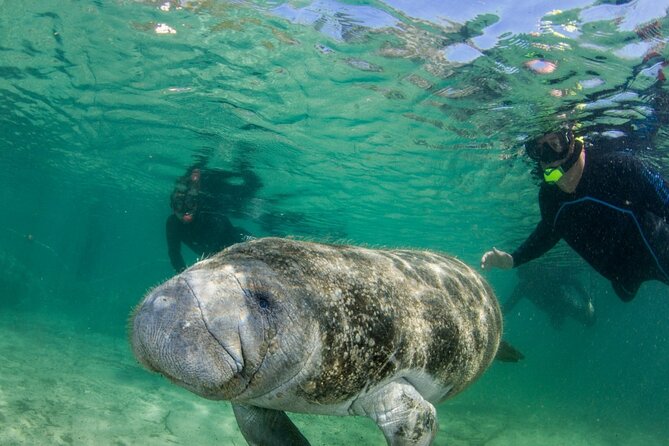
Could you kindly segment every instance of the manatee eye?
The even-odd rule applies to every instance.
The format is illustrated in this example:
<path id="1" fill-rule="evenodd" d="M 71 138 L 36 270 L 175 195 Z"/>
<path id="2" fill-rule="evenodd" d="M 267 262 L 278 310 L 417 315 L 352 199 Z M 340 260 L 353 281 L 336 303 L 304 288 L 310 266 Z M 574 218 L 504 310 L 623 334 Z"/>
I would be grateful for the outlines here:
<path id="1" fill-rule="evenodd" d="M 245 289 L 244 291 L 245 295 L 256 302 L 262 309 L 266 309 L 270 307 L 270 295 L 268 291 L 257 289 Z"/>

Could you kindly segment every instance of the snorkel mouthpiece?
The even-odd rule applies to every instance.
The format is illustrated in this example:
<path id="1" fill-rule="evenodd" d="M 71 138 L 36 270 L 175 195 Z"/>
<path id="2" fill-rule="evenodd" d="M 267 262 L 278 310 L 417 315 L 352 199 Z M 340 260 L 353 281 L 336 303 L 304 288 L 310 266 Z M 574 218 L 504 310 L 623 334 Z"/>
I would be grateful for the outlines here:
<path id="1" fill-rule="evenodd" d="M 550 167 L 543 170 L 544 181 L 549 184 L 556 184 L 563 176 L 567 172 L 573 167 L 580 158 L 584 146 L 584 142 L 582 138 L 576 138 L 572 152 L 556 167 Z"/>
<path id="2" fill-rule="evenodd" d="M 200 169 L 196 168 L 191 172 L 190 178 L 190 182 L 193 183 L 199 183 L 201 175 L 201 173 Z"/>
<path id="3" fill-rule="evenodd" d="M 186 176 L 179 178 L 171 197 L 171 206 L 176 216 L 184 223 L 188 223 L 192 222 L 199 206 L 198 199 L 200 189 L 200 185 L 202 173 L 199 168 L 195 168 Z"/>
<path id="4" fill-rule="evenodd" d="M 558 166 L 559 167 L 544 169 L 543 173 L 544 181 L 549 184 L 553 184 L 558 182 L 564 175 L 564 171 L 562 167 Z"/>

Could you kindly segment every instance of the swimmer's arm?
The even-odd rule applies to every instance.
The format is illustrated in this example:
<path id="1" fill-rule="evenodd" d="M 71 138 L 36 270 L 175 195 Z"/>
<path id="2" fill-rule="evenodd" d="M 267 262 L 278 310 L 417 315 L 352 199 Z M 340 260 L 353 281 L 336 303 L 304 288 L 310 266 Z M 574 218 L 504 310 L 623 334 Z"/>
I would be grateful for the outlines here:
<path id="1" fill-rule="evenodd" d="M 511 255 L 513 259 L 513 267 L 517 267 L 541 256 L 554 247 L 561 237 L 556 231 L 554 231 L 552 226 L 542 219 L 533 232 L 519 248 L 514 251 Z"/>
<path id="2" fill-rule="evenodd" d="M 166 237 L 169 257 L 172 266 L 176 272 L 182 272 L 186 267 L 185 262 L 181 253 L 181 239 L 179 235 L 179 231 L 177 217 L 173 215 L 170 215 L 167 220 L 166 225 Z"/>
<path id="3" fill-rule="evenodd" d="M 496 268 L 505 269 L 509 269 L 513 267 L 513 259 L 510 254 L 504 251 L 499 250 L 493 246 L 492 250 L 488 251 L 484 253 L 481 259 L 481 268 L 484 269 Z"/>
<path id="4" fill-rule="evenodd" d="M 542 220 L 537 226 L 534 231 L 522 245 L 515 251 L 511 254 L 493 247 L 492 250 L 485 252 L 481 259 L 481 269 L 487 269 L 493 268 L 508 269 L 514 268 L 530 261 L 544 254 L 554 246 L 560 238 L 553 230 L 551 226 L 547 224 Z"/>
<path id="5" fill-rule="evenodd" d="M 539 201 L 541 210 L 542 218 L 533 232 L 523 244 L 511 254 L 505 252 L 494 248 L 483 255 L 481 261 L 481 265 L 482 269 L 496 268 L 507 269 L 514 268 L 521 265 L 542 255 L 552 248 L 560 239 L 561 237 L 557 232 L 553 230 L 553 226 L 546 222 L 552 220 L 558 207 L 558 203 L 555 197 L 542 188 L 539 195 Z"/>

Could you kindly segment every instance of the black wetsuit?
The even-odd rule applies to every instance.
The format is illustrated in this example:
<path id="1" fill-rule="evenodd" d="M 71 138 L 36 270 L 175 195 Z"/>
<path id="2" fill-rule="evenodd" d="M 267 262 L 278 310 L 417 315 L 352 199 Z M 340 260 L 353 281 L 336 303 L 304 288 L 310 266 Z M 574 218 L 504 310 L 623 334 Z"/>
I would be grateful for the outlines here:
<path id="1" fill-rule="evenodd" d="M 597 271 L 611 281 L 618 296 L 625 301 L 632 300 L 642 282 L 655 279 L 669 284 L 669 187 L 661 176 L 629 153 L 602 153 L 595 150 L 588 150 L 583 175 L 574 193 L 566 193 L 554 185 L 542 184 L 539 194 L 539 201 L 542 219 L 528 239 L 512 254 L 515 267 L 538 257 L 552 248 L 562 238 Z"/>
<path id="2" fill-rule="evenodd" d="M 185 197 L 193 186 L 191 176 L 196 168 L 201 172 L 197 186 L 196 205 L 192 222 L 186 223 L 174 214 L 169 216 L 166 223 L 166 233 L 169 258 L 174 269 L 179 272 L 187 268 L 180 250 L 182 242 L 200 257 L 214 254 L 226 247 L 244 240 L 250 234 L 243 229 L 233 226 L 227 216 L 244 215 L 244 207 L 254 196 L 256 192 L 262 185 L 258 176 L 252 171 L 245 168 L 235 171 L 207 168 L 202 165 L 194 165 L 177 182 L 177 186 L 182 188 L 181 198 L 174 199 L 174 192 L 172 199 L 173 211 L 176 201 L 185 207 L 180 212 L 195 204 L 185 205 Z"/>
<path id="3" fill-rule="evenodd" d="M 181 253 L 181 243 L 183 243 L 200 256 L 206 256 L 216 253 L 226 247 L 243 240 L 248 234 L 245 230 L 235 227 L 226 216 L 219 213 L 204 211 L 197 213 L 191 223 L 184 223 L 174 214 L 169 216 L 166 223 L 166 233 L 169 257 L 175 271 L 180 272 L 187 267 Z"/>

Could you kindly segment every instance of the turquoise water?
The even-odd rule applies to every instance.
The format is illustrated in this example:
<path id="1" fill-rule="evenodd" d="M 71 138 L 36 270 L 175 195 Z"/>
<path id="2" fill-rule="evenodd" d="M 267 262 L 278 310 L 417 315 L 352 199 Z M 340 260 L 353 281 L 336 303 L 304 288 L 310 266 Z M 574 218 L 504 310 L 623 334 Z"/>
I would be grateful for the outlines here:
<path id="1" fill-rule="evenodd" d="M 252 170 L 262 186 L 225 208 L 232 221 L 257 236 L 276 235 L 386 247 L 428 248 L 454 254 L 473 266 L 492 245 L 512 250 L 538 222 L 537 182 L 520 146 L 524 138 L 563 117 L 592 129 L 642 128 L 644 123 L 669 112 L 658 99 L 665 91 L 650 53 L 667 56 L 667 1 L 597 2 L 591 1 L 485 2 L 386 2 L 62 1 L 0 0 L 0 202 L 4 208 L 0 239 L 0 444 L 243 444 L 228 403 L 203 400 L 141 369 L 130 353 L 126 331 L 127 315 L 148 289 L 174 274 L 167 258 L 164 228 L 174 181 L 198 160 L 206 159 L 210 167 L 231 171 Z M 595 300 L 598 323 L 589 329 L 568 320 L 560 331 L 553 328 L 546 314 L 525 301 L 506 317 L 505 335 L 527 358 L 519 364 L 495 364 L 470 389 L 439 407 L 440 429 L 435 445 L 669 445 L 669 294 L 666 287 L 648 282 L 634 301 L 623 305 L 604 281 L 564 246 L 557 246 L 547 260 L 573 268 Z M 370 420 L 299 415 L 294 418 L 314 445 L 384 444 L 384 439 Z M 669 139 L 662 125 L 649 143 L 637 147 L 638 155 L 669 173 Z M 514 271 L 484 273 L 503 302 L 517 281 Z"/>

